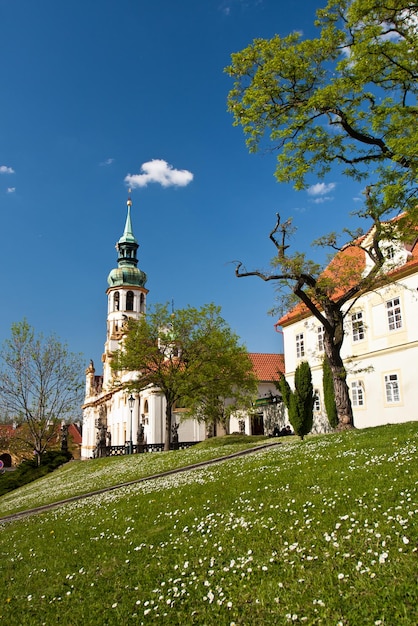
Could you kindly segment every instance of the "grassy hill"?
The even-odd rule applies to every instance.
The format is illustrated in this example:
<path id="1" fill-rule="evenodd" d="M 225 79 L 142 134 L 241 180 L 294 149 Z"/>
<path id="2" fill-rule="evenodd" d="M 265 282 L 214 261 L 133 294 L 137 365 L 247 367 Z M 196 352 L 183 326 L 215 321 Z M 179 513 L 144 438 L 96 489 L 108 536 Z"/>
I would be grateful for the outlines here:
<path id="1" fill-rule="evenodd" d="M 416 572 L 417 560 L 417 458 L 418 424 L 414 423 L 308 438 L 303 443 L 293 438 L 278 445 L 220 463 L 129 485 L 64 505 L 47 512 L 0 525 L 2 580 L 0 592 L 0 620 L 11 625 L 163 624 L 232 625 L 323 624 L 337 626 L 398 626 L 418 623 Z M 112 485 L 235 451 L 243 445 L 232 439 L 202 444 L 184 452 L 105 459 L 65 465 L 61 470 L 0 499 L 0 515 Z"/>

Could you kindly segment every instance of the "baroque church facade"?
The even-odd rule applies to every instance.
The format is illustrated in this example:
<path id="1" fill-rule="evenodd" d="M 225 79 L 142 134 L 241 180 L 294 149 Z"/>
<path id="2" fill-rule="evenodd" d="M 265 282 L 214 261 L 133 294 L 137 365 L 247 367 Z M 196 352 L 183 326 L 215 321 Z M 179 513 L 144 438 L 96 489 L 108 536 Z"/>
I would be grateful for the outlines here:
<path id="1" fill-rule="evenodd" d="M 138 266 L 137 253 L 139 246 L 132 229 L 131 212 L 132 201 L 128 197 L 127 206 L 127 214 L 124 231 L 116 245 L 118 253 L 117 268 L 112 269 L 108 277 L 107 300 L 107 333 L 102 357 L 103 373 L 98 375 L 92 361 L 86 370 L 86 381 L 85 398 L 83 406 L 83 439 L 81 453 L 81 458 L 86 459 L 102 455 L 111 448 L 116 454 L 131 446 L 135 451 L 139 445 L 146 445 L 157 450 L 164 440 L 165 420 L 165 398 L 159 389 L 150 387 L 136 394 L 129 394 L 124 390 L 115 387 L 111 366 L 112 354 L 120 348 L 125 324 L 128 318 L 138 319 L 145 314 L 148 291 L 146 285 L 147 276 Z M 179 416 L 174 415 L 175 433 L 181 442 L 197 442 L 205 439 L 205 426 L 195 420 L 188 420 L 180 423 Z M 124 374 L 123 382 L 134 377 L 135 373 Z"/>
<path id="2" fill-rule="evenodd" d="M 81 458 L 88 459 L 109 454 L 120 454 L 131 452 L 162 450 L 165 431 L 165 397 L 158 388 L 149 387 L 138 393 L 129 393 L 115 385 L 111 365 L 112 355 L 120 348 L 124 332 L 124 326 L 128 318 L 138 319 L 146 313 L 148 290 L 146 286 L 147 276 L 138 266 L 137 253 L 139 246 L 132 229 L 131 211 L 132 201 L 128 197 L 126 222 L 123 233 L 116 245 L 118 254 L 116 267 L 110 271 L 107 281 L 107 330 L 102 359 L 103 373 L 98 375 L 92 360 L 86 370 L 85 397 L 83 407 L 83 426 Z M 279 400 L 276 383 L 284 369 L 283 354 L 248 353 L 258 382 L 258 398 L 251 413 L 231 416 L 227 431 L 250 434 L 270 434 L 276 426 L 285 426 L 283 408 Z M 193 419 L 181 420 L 181 410 L 173 414 L 173 440 L 181 447 L 204 440 L 209 434 L 204 423 Z M 218 424 L 216 428 L 211 428 L 210 435 L 223 435 L 226 430 Z M 135 378 L 135 372 L 126 372 L 122 378 L 122 383 Z"/>

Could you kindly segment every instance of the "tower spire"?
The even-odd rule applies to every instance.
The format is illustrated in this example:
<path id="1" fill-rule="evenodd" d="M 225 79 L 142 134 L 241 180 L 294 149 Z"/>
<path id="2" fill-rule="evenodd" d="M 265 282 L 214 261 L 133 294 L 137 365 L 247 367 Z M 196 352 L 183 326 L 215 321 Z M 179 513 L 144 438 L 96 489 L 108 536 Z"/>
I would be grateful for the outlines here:
<path id="1" fill-rule="evenodd" d="M 132 201 L 130 195 L 131 191 L 129 188 L 127 203 L 127 213 L 123 235 L 121 236 L 116 245 L 118 253 L 118 268 L 111 271 L 108 278 L 108 282 L 109 286 L 126 285 L 133 285 L 144 286 L 146 279 L 146 274 L 137 268 L 138 262 L 137 255 L 137 251 L 139 247 L 137 240 L 134 235 L 132 225 L 131 214 Z"/>
<path id="2" fill-rule="evenodd" d="M 130 195 L 131 189 L 128 190 L 127 209 L 127 214 L 123 236 L 119 239 L 119 243 L 124 243 L 128 242 L 137 243 L 137 241 L 133 233 L 132 225 L 131 220 L 131 211 L 132 201 Z"/>

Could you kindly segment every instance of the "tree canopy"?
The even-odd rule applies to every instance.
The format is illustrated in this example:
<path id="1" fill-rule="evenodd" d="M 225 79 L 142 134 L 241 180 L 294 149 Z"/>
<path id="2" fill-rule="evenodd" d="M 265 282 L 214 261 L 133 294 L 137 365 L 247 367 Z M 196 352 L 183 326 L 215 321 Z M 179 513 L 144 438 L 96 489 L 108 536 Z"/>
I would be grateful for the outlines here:
<path id="1" fill-rule="evenodd" d="M 314 173 L 323 178 L 334 164 L 341 165 L 348 176 L 374 184 L 384 209 L 394 211 L 414 206 L 417 194 L 418 138 L 417 114 L 418 38 L 417 3 L 407 0 L 330 0 L 325 8 L 317 12 L 318 37 L 304 40 L 299 32 L 284 37 L 276 36 L 270 40 L 258 39 L 242 51 L 232 55 L 232 64 L 225 70 L 235 81 L 228 98 L 228 106 L 234 117 L 234 124 L 242 126 L 251 152 L 259 149 L 267 135 L 272 149 L 278 154 L 275 174 L 279 182 L 293 182 L 298 190 L 307 186 L 307 175 Z"/>
<path id="2" fill-rule="evenodd" d="M 40 463 L 44 452 L 56 441 L 62 421 L 69 421 L 79 414 L 83 396 L 82 363 L 81 355 L 70 353 L 66 344 L 62 343 L 53 335 L 46 337 L 41 334 L 36 335 L 35 330 L 24 320 L 11 326 L 11 338 L 5 341 L 0 354 L 0 402 L 4 417 L 22 426 L 17 437 L 22 440 L 27 448 L 35 452 Z"/>
<path id="3" fill-rule="evenodd" d="M 211 303 L 199 309 L 191 307 L 170 312 L 167 305 L 157 305 L 138 320 L 129 319 L 122 349 L 115 354 L 112 366 L 120 383 L 133 390 L 140 391 L 150 386 L 158 388 L 164 395 L 166 400 L 165 448 L 169 449 L 173 410 L 177 404 L 185 408 L 185 413 L 210 422 L 224 418 L 227 404 L 238 406 L 250 403 L 256 390 L 256 385 L 251 362 L 245 348 L 239 344 L 238 338 L 220 315 L 220 308 Z M 133 380 L 123 382 L 123 371 L 135 372 Z"/>

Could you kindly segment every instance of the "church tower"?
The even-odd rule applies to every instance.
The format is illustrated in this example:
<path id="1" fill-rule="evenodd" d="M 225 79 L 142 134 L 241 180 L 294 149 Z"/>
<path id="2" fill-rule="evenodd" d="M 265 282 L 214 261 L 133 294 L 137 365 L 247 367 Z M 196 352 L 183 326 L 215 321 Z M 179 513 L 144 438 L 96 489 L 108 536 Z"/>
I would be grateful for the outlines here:
<path id="1" fill-rule="evenodd" d="M 112 454 L 123 454 L 144 451 L 144 446 L 151 450 L 163 449 L 166 404 L 164 394 L 161 390 L 151 385 L 138 392 L 128 392 L 122 385 L 136 378 L 137 373 L 131 371 L 121 373 L 122 386 L 115 385 L 111 365 L 113 355 L 121 346 L 127 321 L 131 318 L 138 320 L 146 313 L 146 300 L 148 292 L 145 286 L 147 278 L 145 273 L 138 268 L 137 253 L 139 246 L 132 229 L 131 213 L 132 201 L 128 196 L 127 205 L 127 213 L 124 231 L 116 245 L 117 253 L 117 267 L 111 270 L 108 276 L 108 287 L 106 292 L 108 301 L 106 339 L 102 358 L 103 366 L 103 375 L 97 375 L 92 360 L 86 370 L 86 393 L 83 406 L 83 430 L 81 458 L 85 459 Z M 205 438 L 205 425 L 194 420 L 188 420 L 179 425 L 178 434 L 182 442 L 199 441 Z"/>
<path id="2" fill-rule="evenodd" d="M 116 245 L 117 253 L 117 267 L 111 270 L 107 279 L 108 283 L 107 296 L 108 300 L 106 341 L 102 358 L 103 366 L 103 375 L 97 375 L 92 360 L 86 371 L 86 393 L 83 407 L 83 429 L 82 458 L 90 458 L 107 454 L 111 445 L 124 446 L 128 443 L 132 447 L 132 431 L 136 433 L 139 421 L 140 403 L 140 396 L 135 393 L 135 406 L 130 408 L 127 402 L 127 393 L 112 387 L 113 377 L 111 366 L 112 356 L 120 347 L 124 332 L 124 326 L 129 318 L 139 319 L 146 312 L 146 297 L 149 291 L 145 288 L 146 274 L 138 268 L 137 252 L 139 245 L 133 233 L 131 217 L 132 202 L 129 195 L 127 202 L 127 213 L 124 231 Z"/>
<path id="3" fill-rule="evenodd" d="M 105 389 L 111 379 L 110 360 L 111 356 L 120 346 L 120 340 L 122 339 L 124 326 L 128 318 L 138 319 L 146 312 L 146 298 L 148 291 L 145 287 L 147 276 L 138 266 L 137 251 L 139 246 L 132 229 L 131 214 L 132 200 L 128 196 L 127 205 L 127 216 L 124 231 L 116 245 L 118 253 L 118 267 L 111 270 L 107 280 L 109 286 L 107 290 L 108 302 L 107 325 L 107 335 L 103 357 L 103 385 Z"/>

